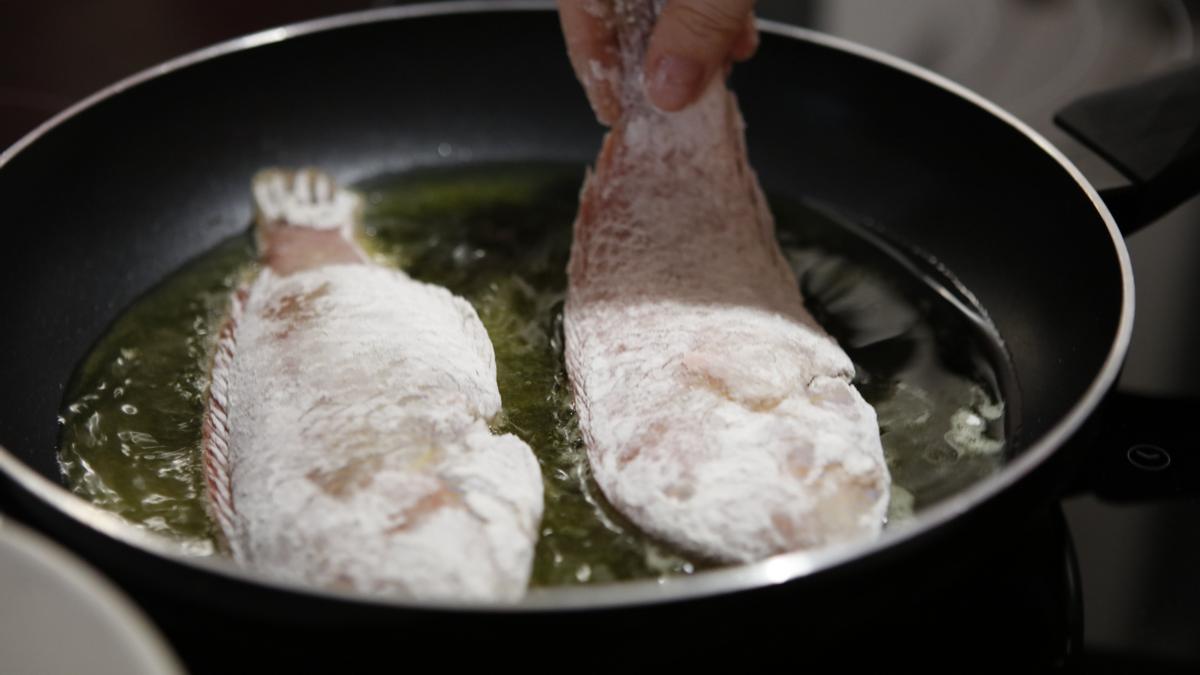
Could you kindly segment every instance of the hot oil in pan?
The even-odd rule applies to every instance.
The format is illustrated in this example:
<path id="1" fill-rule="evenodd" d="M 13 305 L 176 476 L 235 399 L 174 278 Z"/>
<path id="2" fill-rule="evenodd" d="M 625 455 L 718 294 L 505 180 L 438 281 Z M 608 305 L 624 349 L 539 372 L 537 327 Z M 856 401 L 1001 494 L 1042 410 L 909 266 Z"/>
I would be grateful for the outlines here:
<path id="1" fill-rule="evenodd" d="M 504 410 L 496 430 L 519 434 L 538 454 L 545 480 L 546 509 L 532 577 L 535 585 L 573 584 L 691 572 L 705 565 L 643 536 L 607 505 L 591 477 L 573 414 L 562 359 L 561 315 L 571 231 L 583 169 L 576 164 L 519 164 L 430 169 L 379 179 L 358 187 L 367 195 L 365 243 L 380 262 L 398 265 L 414 277 L 446 286 L 474 303 L 494 343 Z M 778 200 L 773 203 L 784 249 L 795 268 L 810 308 L 856 361 L 861 393 L 876 408 L 894 487 L 890 518 L 895 522 L 997 470 L 1002 465 L 1006 417 L 999 391 L 1012 391 L 1003 350 L 985 318 L 944 274 L 861 229 L 806 205 Z M 176 539 L 195 555 L 214 553 L 213 526 L 206 513 L 199 447 L 211 346 L 232 289 L 254 267 L 252 238 L 247 235 L 229 240 L 190 264 L 128 308 L 86 358 L 69 388 L 62 419 L 61 460 L 67 484 L 77 494 L 148 529 Z"/>

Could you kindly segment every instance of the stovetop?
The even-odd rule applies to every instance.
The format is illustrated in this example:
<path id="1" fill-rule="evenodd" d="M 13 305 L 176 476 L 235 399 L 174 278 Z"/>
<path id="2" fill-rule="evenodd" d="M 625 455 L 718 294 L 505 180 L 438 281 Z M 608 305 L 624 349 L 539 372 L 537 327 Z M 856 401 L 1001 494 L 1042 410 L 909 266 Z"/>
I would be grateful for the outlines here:
<path id="1" fill-rule="evenodd" d="M 1087 670 L 1115 671 L 1131 668 L 1152 672 L 1200 668 L 1200 517 L 1200 486 L 1194 481 L 1197 444 L 1186 425 L 1200 405 L 1200 321 L 1193 310 L 1200 305 L 1200 274 L 1193 262 L 1200 253 L 1200 200 L 1194 200 L 1128 239 L 1136 286 L 1136 316 L 1133 341 L 1117 394 L 1102 414 L 1106 428 L 1083 482 L 1088 491 L 1063 502 L 1080 574 Z M 963 83 L 1022 118 L 1060 148 L 1099 189 L 1125 182 L 1113 169 L 1053 125 L 1053 113 L 1083 95 L 1131 82 L 1191 58 L 1200 50 L 1200 2 L 1159 1 L 1131 3 L 1118 0 L 1068 1 L 927 0 L 886 4 L 871 0 L 834 0 L 804 4 L 810 25 L 889 51 Z M 764 13 L 787 3 L 765 2 Z"/>
<path id="2" fill-rule="evenodd" d="M 1074 663 L 1091 672 L 1174 672 L 1200 668 L 1200 486 L 1194 483 L 1197 443 L 1185 425 L 1200 402 L 1200 313 L 1200 268 L 1191 263 L 1200 251 L 1200 200 L 1196 199 L 1128 240 L 1137 284 L 1137 316 L 1132 346 L 1117 395 L 1102 416 L 1108 428 L 1076 495 L 1063 500 L 1066 528 L 1052 524 L 1034 529 L 1025 552 L 1016 551 L 987 572 L 1021 580 L 1023 569 L 1051 569 L 1038 584 L 1010 584 L 1005 591 L 968 602 L 1001 618 L 985 628 L 1003 632 L 1006 612 L 1056 617 L 1041 634 L 1048 653 L 1075 652 Z M 880 48 L 946 75 L 1014 112 L 1058 146 L 1101 189 L 1123 182 L 1116 172 L 1052 125 L 1053 113 L 1078 96 L 1143 77 L 1195 56 L 1200 47 L 1200 0 L 904 0 L 759 0 L 760 15 L 812 27 Z M 393 3 L 362 0 L 265 0 L 247 4 L 193 0 L 99 0 L 87 3 L 27 3 L 0 8 L 0 147 L 5 147 L 57 111 L 106 84 L 162 60 L 237 35 L 296 20 Z M 948 599 L 933 605 L 948 612 L 968 611 Z"/>

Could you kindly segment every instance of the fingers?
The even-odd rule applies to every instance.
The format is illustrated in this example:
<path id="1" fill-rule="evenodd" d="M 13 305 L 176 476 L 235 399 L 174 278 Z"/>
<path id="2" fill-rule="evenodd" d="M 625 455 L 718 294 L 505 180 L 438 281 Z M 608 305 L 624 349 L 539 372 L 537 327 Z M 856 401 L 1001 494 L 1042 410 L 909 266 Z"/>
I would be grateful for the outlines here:
<path id="1" fill-rule="evenodd" d="M 758 45 L 758 35 L 751 15 L 755 0 L 668 0 L 656 25 L 647 54 L 647 91 L 652 102 L 661 109 L 671 111 L 679 110 L 694 102 L 714 75 L 724 69 L 730 60 L 744 60 L 753 55 Z M 572 66 L 601 122 L 611 124 L 620 116 L 621 108 L 615 87 L 619 64 L 616 37 L 610 15 L 611 3 L 593 0 L 558 0 L 559 14 Z"/>
<path id="2" fill-rule="evenodd" d="M 755 0 L 668 0 L 653 33 L 647 55 L 647 90 L 652 102 L 661 109 L 668 111 L 679 110 L 694 102 L 714 75 L 723 68 L 730 58 L 741 60 L 752 55 L 757 46 L 757 35 L 750 20 Z"/>
<path id="3" fill-rule="evenodd" d="M 590 103 L 598 118 L 602 123 L 611 125 L 620 115 L 620 104 L 614 87 L 618 69 L 617 41 L 612 22 L 606 13 L 609 9 L 609 3 L 588 0 L 558 0 L 559 14 L 570 60 L 577 77 L 583 86 Z"/>
<path id="4" fill-rule="evenodd" d="M 731 53 L 733 61 L 745 61 L 752 57 L 757 50 L 759 42 L 759 38 L 753 15 L 748 15 L 742 31 L 734 43 Z"/>

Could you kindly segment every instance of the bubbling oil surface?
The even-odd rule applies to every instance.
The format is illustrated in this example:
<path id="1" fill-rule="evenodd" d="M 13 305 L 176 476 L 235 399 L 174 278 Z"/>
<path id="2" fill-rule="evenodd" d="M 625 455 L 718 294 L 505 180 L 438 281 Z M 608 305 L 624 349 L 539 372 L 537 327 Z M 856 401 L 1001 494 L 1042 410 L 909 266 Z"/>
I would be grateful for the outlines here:
<path id="1" fill-rule="evenodd" d="M 368 199 L 361 239 L 378 263 L 399 267 L 415 278 L 445 286 L 474 304 L 494 343 L 503 411 L 496 429 L 521 436 L 536 452 L 545 479 L 545 511 L 531 583 L 540 587 L 692 573 L 708 564 L 645 536 L 608 505 L 592 479 L 572 409 L 562 358 L 561 314 L 566 283 L 565 271 L 583 167 L 575 164 L 522 163 L 422 169 L 376 179 L 357 187 Z M 894 481 L 889 527 L 999 469 L 1004 460 L 1006 417 L 999 384 L 1005 381 L 1003 353 L 983 314 L 967 303 L 947 304 L 946 279 L 917 273 L 896 251 L 883 250 L 872 236 L 811 205 L 773 199 L 781 245 L 797 273 L 808 306 L 856 361 L 856 385 L 877 411 L 885 453 Z M 212 344 L 234 287 L 255 270 L 253 239 L 247 234 L 229 240 L 199 257 L 145 295 L 118 318 L 80 366 L 68 390 L 61 420 L 60 459 L 66 483 L 75 493 L 148 530 L 173 539 L 194 555 L 216 555 L 214 526 L 206 511 L 199 445 Z"/>

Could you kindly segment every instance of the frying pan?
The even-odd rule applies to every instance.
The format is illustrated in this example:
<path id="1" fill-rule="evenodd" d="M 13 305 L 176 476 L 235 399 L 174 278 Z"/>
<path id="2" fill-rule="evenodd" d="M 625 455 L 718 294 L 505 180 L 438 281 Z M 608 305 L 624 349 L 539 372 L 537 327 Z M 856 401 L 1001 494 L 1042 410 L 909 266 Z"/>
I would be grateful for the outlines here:
<path id="1" fill-rule="evenodd" d="M 976 296 L 1005 340 L 1019 394 L 1008 464 L 996 474 L 922 511 L 914 523 L 872 541 L 660 582 L 637 582 L 536 593 L 516 608 L 404 602 L 292 586 L 241 570 L 224 560 L 187 558 L 83 502 L 61 488 L 56 457 L 57 416 L 66 384 L 80 359 L 122 308 L 189 259 L 248 226 L 252 216 L 246 185 L 255 171 L 266 165 L 320 165 L 345 183 L 415 167 L 464 161 L 460 151 L 443 158 L 438 146 L 469 151 L 470 161 L 549 160 L 589 163 L 602 135 L 568 66 L 555 15 L 541 2 L 463 2 L 368 11 L 266 31 L 197 52 L 122 81 L 62 113 L 0 155 L 0 199 L 4 216 L 0 348 L 0 462 L 9 503 L 29 520 L 82 553 L 128 588 L 169 628 L 183 614 L 202 618 L 206 645 L 266 644 L 269 625 L 277 654 L 328 655 L 332 644 L 381 649 L 383 636 L 403 635 L 428 649 L 444 636 L 470 635 L 470 648 L 453 652 L 454 663 L 512 651 L 516 639 L 598 639 L 678 655 L 682 637 L 694 658 L 753 638 L 756 645 L 784 644 L 808 630 L 844 636 L 857 615 L 882 612 L 901 587 L 908 593 L 960 561 L 912 562 L 962 538 L 989 552 L 978 533 L 1001 533 L 1040 515 L 1056 500 L 1086 449 L 1087 424 L 1117 376 L 1133 326 L 1133 279 L 1121 234 L 1104 201 L 1062 154 L 1015 118 L 961 87 L 892 57 L 826 36 L 764 21 L 760 54 L 732 76 L 747 122 L 751 160 L 768 192 L 830 204 L 940 261 Z M 625 647 L 588 658 L 619 661 Z"/>

